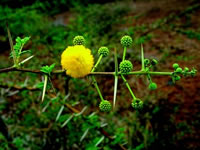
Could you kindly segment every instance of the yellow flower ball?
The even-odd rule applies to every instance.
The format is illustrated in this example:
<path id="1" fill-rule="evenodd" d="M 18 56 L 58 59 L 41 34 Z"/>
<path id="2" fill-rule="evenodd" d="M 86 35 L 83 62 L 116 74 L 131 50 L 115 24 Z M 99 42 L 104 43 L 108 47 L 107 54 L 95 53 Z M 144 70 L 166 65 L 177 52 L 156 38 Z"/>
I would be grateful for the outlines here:
<path id="1" fill-rule="evenodd" d="M 89 74 L 90 73 L 92 68 L 94 64 L 94 58 L 92 54 L 91 55 L 91 50 L 86 48 L 82 45 L 76 45 L 74 46 L 70 46 L 65 49 L 61 56 L 61 62 L 62 68 L 66 70 L 66 74 L 71 76 L 72 77 L 76 78 L 80 78 L 85 76 Z"/>

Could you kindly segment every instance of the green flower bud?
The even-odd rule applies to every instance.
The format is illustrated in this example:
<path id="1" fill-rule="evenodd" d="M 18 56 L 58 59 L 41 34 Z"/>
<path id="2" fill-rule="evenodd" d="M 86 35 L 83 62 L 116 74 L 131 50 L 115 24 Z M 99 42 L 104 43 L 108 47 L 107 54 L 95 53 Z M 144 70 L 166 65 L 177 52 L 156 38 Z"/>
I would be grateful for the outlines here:
<path id="1" fill-rule="evenodd" d="M 174 63 L 173 66 L 173 67 L 175 70 L 180 66 L 176 63 Z"/>
<path id="2" fill-rule="evenodd" d="M 83 36 L 75 36 L 73 40 L 73 44 L 76 45 L 85 45 L 85 40 Z"/>
<path id="3" fill-rule="evenodd" d="M 123 36 L 121 39 L 121 43 L 123 47 L 127 47 L 131 46 L 131 45 L 133 41 L 131 37 L 126 35 L 127 36 Z"/>
<path id="4" fill-rule="evenodd" d="M 189 70 L 188 66 L 187 68 L 186 66 L 184 69 L 185 72 L 188 72 Z"/>
<path id="5" fill-rule="evenodd" d="M 137 98 L 137 99 L 132 101 L 132 104 L 131 104 L 134 109 L 142 109 L 143 107 L 143 101 L 141 101 L 141 100 Z"/>
<path id="6" fill-rule="evenodd" d="M 177 81 L 181 79 L 181 77 L 177 75 L 175 77 L 174 75 L 174 80 Z"/>
<path id="7" fill-rule="evenodd" d="M 177 73 L 181 73 L 182 72 L 182 68 L 178 67 L 176 70 Z"/>
<path id="8" fill-rule="evenodd" d="M 159 63 L 158 62 L 156 59 L 152 59 L 151 62 L 151 63 L 153 66 Z"/>
<path id="9" fill-rule="evenodd" d="M 99 56 L 100 55 L 104 55 L 102 56 L 104 57 L 108 56 L 109 52 L 109 49 L 106 47 L 100 47 L 98 51 Z"/>
<path id="10" fill-rule="evenodd" d="M 190 73 L 193 78 L 196 74 L 197 72 L 197 70 L 195 68 L 193 68 Z"/>
<path id="11" fill-rule="evenodd" d="M 151 90 L 156 90 L 157 88 L 157 84 L 153 82 L 149 84 L 148 88 Z"/>
<path id="12" fill-rule="evenodd" d="M 144 65 L 147 66 L 150 64 L 150 60 L 148 59 L 144 59 Z"/>
<path id="13" fill-rule="evenodd" d="M 121 72 L 122 73 L 126 73 L 130 72 L 133 68 L 133 65 L 132 64 L 129 60 L 125 60 L 121 62 L 119 68 Z"/>
<path id="14" fill-rule="evenodd" d="M 192 71 L 190 73 L 192 77 L 194 77 L 196 73 Z"/>
<path id="15" fill-rule="evenodd" d="M 109 112 L 111 110 L 111 106 L 112 107 L 110 102 L 106 100 L 105 100 L 101 101 L 101 103 L 99 105 L 100 110 L 103 112 Z"/>

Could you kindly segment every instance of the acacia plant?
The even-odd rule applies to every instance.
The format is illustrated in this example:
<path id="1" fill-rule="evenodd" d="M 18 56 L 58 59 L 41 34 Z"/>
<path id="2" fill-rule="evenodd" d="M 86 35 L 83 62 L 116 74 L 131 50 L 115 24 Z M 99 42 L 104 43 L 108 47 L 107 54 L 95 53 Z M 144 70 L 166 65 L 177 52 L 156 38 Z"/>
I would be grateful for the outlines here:
<path id="1" fill-rule="evenodd" d="M 134 109 L 142 109 L 143 105 L 143 101 L 135 95 L 125 77 L 125 76 L 130 75 L 142 75 L 146 76 L 149 82 L 149 87 L 148 85 L 149 90 L 157 90 L 157 84 L 152 80 L 152 76 L 156 75 L 163 76 L 161 75 L 167 76 L 171 76 L 172 80 L 174 83 L 179 80 L 183 77 L 190 76 L 194 77 L 197 71 L 194 67 L 190 70 L 186 66 L 183 70 L 176 62 L 173 66 L 174 70 L 169 72 L 156 72 L 151 70 L 159 63 L 156 59 L 149 59 L 144 57 L 144 53 L 143 46 L 141 46 L 141 70 L 133 71 L 133 65 L 130 60 L 126 60 L 126 52 L 128 47 L 132 46 L 133 41 L 131 37 L 127 35 L 123 36 L 120 41 L 123 48 L 123 53 L 122 60 L 118 66 L 117 51 L 115 48 L 115 72 L 94 72 L 100 63 L 103 58 L 109 56 L 109 50 L 107 47 L 103 46 L 99 48 L 98 53 L 99 57 L 97 61 L 94 66 L 94 58 L 92 54 L 91 55 L 91 50 L 85 47 L 85 40 L 83 36 L 76 36 L 73 40 L 73 46 L 68 46 L 63 52 L 61 56 L 61 62 L 62 70 L 54 70 L 55 64 L 48 66 L 44 66 L 39 69 L 41 70 L 32 70 L 21 67 L 23 66 L 21 65 L 30 60 L 34 56 L 31 56 L 20 62 L 20 56 L 24 53 L 29 51 L 23 50 L 23 46 L 27 43 L 30 37 L 26 37 L 22 39 L 19 37 L 17 37 L 15 45 L 13 47 L 13 42 L 9 31 L 8 29 L 9 40 L 11 47 L 11 51 L 10 55 L 13 59 L 14 65 L 8 68 L 0 69 L 0 73 L 3 73 L 13 71 L 29 72 L 34 73 L 41 74 L 44 76 L 44 80 L 41 85 L 43 89 L 42 96 L 42 101 L 44 100 L 45 94 L 46 89 L 51 77 L 51 74 L 59 74 L 65 72 L 67 76 L 70 76 L 74 78 L 82 78 L 86 76 L 90 76 L 99 95 L 101 101 L 99 105 L 100 110 L 104 112 L 109 112 L 112 108 L 110 101 L 104 99 L 97 82 L 95 78 L 96 75 L 113 75 L 115 79 L 114 85 L 113 108 L 115 105 L 116 101 L 117 87 L 118 83 L 118 79 L 120 76 L 128 89 L 132 98 L 132 102 L 131 104 Z"/>

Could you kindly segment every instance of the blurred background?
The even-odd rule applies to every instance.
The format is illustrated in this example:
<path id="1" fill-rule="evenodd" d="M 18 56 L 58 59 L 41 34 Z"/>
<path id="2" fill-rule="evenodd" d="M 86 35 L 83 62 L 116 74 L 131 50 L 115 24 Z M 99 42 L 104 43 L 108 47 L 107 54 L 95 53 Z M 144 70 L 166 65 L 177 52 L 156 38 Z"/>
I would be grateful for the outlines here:
<path id="1" fill-rule="evenodd" d="M 75 150 L 83 149 L 92 150 L 116 150 L 121 149 L 126 150 L 143 150 L 160 149 L 164 150 L 175 149 L 189 149 L 193 150 L 200 149 L 200 110 L 200 76 L 198 72 L 196 77 L 183 78 L 174 85 L 168 76 L 154 76 L 153 81 L 157 83 L 158 87 L 156 91 L 148 91 L 148 82 L 145 76 L 127 76 L 128 81 L 135 95 L 144 101 L 144 108 L 136 112 L 131 106 L 131 97 L 124 83 L 119 78 L 116 107 L 109 113 L 101 113 L 98 107 L 100 100 L 95 89 L 92 84 L 90 78 L 78 79 L 70 78 L 62 74 L 53 75 L 43 103 L 41 101 L 42 90 L 41 85 L 44 78 L 38 74 L 19 72 L 0 73 L 0 150 L 10 150 L 14 149 L 21 150 L 62 150 L 66 149 Z M 30 49 L 32 53 L 24 54 L 22 58 L 34 55 L 33 59 L 25 63 L 23 67 L 35 70 L 39 70 L 42 66 L 56 63 L 55 69 L 61 69 L 60 62 L 60 56 L 63 50 L 72 43 L 74 36 L 83 35 L 87 41 L 86 46 L 91 49 L 96 61 L 98 57 L 97 51 L 100 46 L 107 46 L 110 50 L 110 56 L 103 59 L 96 71 L 114 71 L 114 48 L 119 52 L 118 61 L 121 61 L 123 50 L 120 44 L 120 38 L 124 35 L 130 35 L 134 41 L 133 46 L 127 50 L 127 59 L 131 60 L 134 65 L 134 70 L 139 70 L 141 66 L 140 57 L 140 45 L 144 44 L 145 58 L 154 58 L 158 60 L 157 71 L 173 71 L 172 64 L 177 62 L 182 67 L 186 67 L 200 69 L 200 0 L 83 0 L 50 0 L 31 0 L 27 1 L 23 0 L 0 0 L 0 68 L 6 68 L 14 65 L 10 57 L 10 49 L 6 26 L 8 24 L 13 40 L 18 36 L 22 37 L 30 36 L 31 40 L 26 44 L 24 49 Z M 104 97 L 112 103 L 113 95 L 114 80 L 112 76 L 102 76 L 96 78 Z"/>

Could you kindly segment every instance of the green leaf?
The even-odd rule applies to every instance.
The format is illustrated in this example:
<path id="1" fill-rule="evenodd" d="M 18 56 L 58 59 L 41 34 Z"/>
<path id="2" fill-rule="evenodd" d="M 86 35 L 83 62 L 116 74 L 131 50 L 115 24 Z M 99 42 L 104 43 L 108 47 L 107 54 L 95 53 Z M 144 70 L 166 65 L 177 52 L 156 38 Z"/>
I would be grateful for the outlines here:
<path id="1" fill-rule="evenodd" d="M 31 37 L 26 37 L 22 39 L 19 37 L 16 38 L 16 43 L 13 47 L 14 51 L 13 50 L 11 54 L 10 52 L 10 57 L 16 56 L 16 57 L 18 60 L 21 54 L 29 52 L 31 50 L 27 50 L 22 52 L 23 46 L 27 43 L 30 38 Z"/>
<path id="2" fill-rule="evenodd" d="M 40 71 L 46 73 L 50 75 L 50 74 L 54 68 L 55 67 L 55 63 L 49 66 L 48 65 L 41 67 Z"/>
<path id="3" fill-rule="evenodd" d="M 36 88 L 38 88 L 42 89 L 44 85 L 44 83 L 43 82 L 39 82 L 36 86 Z"/>
<path id="4" fill-rule="evenodd" d="M 15 144 L 15 146 L 19 149 L 21 149 L 22 148 L 24 144 L 24 140 L 18 137 L 13 140 L 13 144 Z"/>
<path id="5" fill-rule="evenodd" d="M 21 43 L 21 38 L 19 37 L 17 37 L 16 40 L 17 43 Z"/>
<path id="6" fill-rule="evenodd" d="M 30 37 L 26 37 L 22 39 L 21 40 L 22 44 L 26 44 L 30 39 Z"/>

